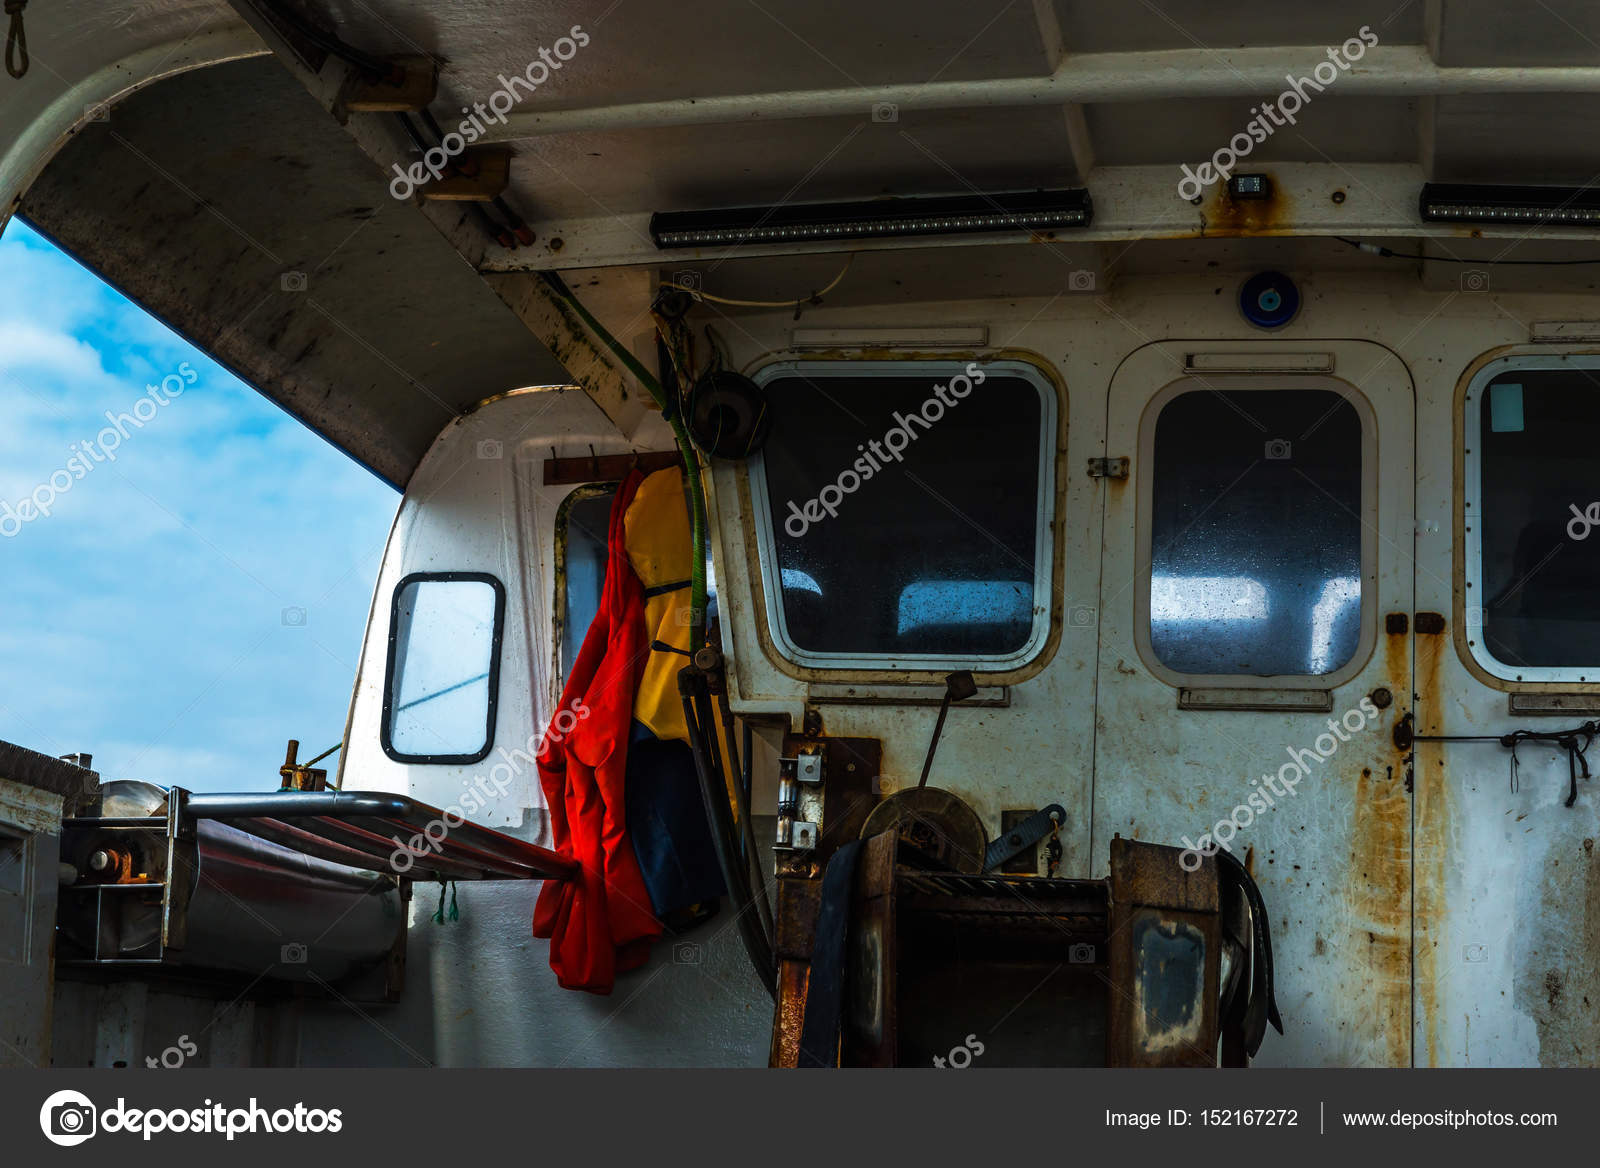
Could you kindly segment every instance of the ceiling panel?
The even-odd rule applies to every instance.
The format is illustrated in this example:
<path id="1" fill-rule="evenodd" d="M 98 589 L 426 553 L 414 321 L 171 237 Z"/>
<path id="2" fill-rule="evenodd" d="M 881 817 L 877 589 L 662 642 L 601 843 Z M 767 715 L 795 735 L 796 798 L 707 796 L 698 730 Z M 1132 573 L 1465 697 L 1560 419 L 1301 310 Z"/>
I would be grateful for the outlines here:
<path id="1" fill-rule="evenodd" d="M 1600 117 L 1600 95 L 1526 95 L 1500 96 L 1472 95 L 1437 99 L 1435 117 L 1435 159 L 1431 178 L 1441 181 L 1582 185 L 1600 181 L 1600 136 L 1594 132 Z"/>
<path id="2" fill-rule="evenodd" d="M 1070 160 L 1065 117 L 1059 109 L 1050 107 L 914 114 L 891 125 L 852 118 L 831 118 L 559 136 L 518 142 L 512 177 L 527 212 L 539 218 L 590 217 L 627 211 L 692 209 L 792 201 L 814 202 L 893 195 L 962 193 L 1071 185 L 1076 180 Z"/>
<path id="3" fill-rule="evenodd" d="M 1333 47 L 1352 37 L 1366 24 L 1384 44 L 1417 44 L 1423 41 L 1423 0 L 1354 0 L 1338 4 L 1297 4 L 1271 0 L 1159 0 L 1128 0 L 1110 5 L 1101 0 L 1053 0 L 1067 52 L 1136 51 L 1283 45 Z"/>
<path id="4" fill-rule="evenodd" d="M 1197 164 L 1222 148 L 1252 120 L 1257 103 L 1246 99 L 1129 102 L 1090 106 L 1086 112 L 1098 165 Z M 1313 102 L 1297 115 L 1296 125 L 1280 127 L 1247 155 L 1251 161 L 1362 162 L 1414 161 L 1417 155 L 1417 103 L 1406 99 L 1340 98 Z"/>
<path id="5" fill-rule="evenodd" d="M 460 101 L 481 100 L 500 85 L 499 76 L 523 69 L 577 24 L 590 40 L 519 108 L 527 110 L 733 94 L 1046 74 L 1050 71 L 1032 4 L 1001 0 L 956 4 L 927 4 L 906 0 L 874 0 L 870 3 L 818 4 L 811 0 L 762 0 L 729 4 L 724 0 L 684 0 L 671 4 L 601 0 L 508 4 L 501 0 L 453 0 L 448 4 L 395 0 L 376 6 L 360 0 L 334 4 L 343 38 L 363 48 L 405 52 L 438 51 L 448 62 L 441 76 L 442 88 Z"/>
<path id="6" fill-rule="evenodd" d="M 384 175 L 275 59 L 260 57 L 189 73 L 152 86 L 113 108 L 108 122 L 90 124 L 59 153 L 23 199 L 21 213 L 88 266 L 386 480 L 402 485 L 434 437 L 457 413 L 488 397 L 517 387 L 570 381 L 564 369 L 426 219 L 388 196 Z"/>
<path id="7" fill-rule="evenodd" d="M 1443 0 L 1437 56 L 1441 66 L 1499 65 L 1600 65 L 1600 5 L 1591 0 L 1535 0 L 1531 3 L 1506 4 L 1503 0 Z"/>

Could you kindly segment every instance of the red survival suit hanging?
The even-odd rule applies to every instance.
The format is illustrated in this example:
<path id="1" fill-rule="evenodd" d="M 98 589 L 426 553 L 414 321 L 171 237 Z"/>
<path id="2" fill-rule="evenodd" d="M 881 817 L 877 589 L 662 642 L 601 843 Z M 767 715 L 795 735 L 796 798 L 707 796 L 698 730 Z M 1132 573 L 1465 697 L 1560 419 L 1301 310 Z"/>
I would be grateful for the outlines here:
<path id="1" fill-rule="evenodd" d="M 546 881 L 540 889 L 533 920 L 534 936 L 551 939 L 550 963 L 562 987 L 606 994 L 612 990 L 616 973 L 637 967 L 647 959 L 651 942 L 662 934 L 627 831 L 624 798 L 627 749 L 637 688 L 650 652 L 645 625 L 643 588 L 627 556 L 624 517 L 643 476 L 634 470 L 619 488 L 610 516 L 608 562 L 599 610 L 571 667 L 558 710 L 572 710 L 580 719 L 565 737 L 548 734 L 537 763 L 550 814 L 554 848 L 581 863 L 581 876 L 570 882 Z"/>

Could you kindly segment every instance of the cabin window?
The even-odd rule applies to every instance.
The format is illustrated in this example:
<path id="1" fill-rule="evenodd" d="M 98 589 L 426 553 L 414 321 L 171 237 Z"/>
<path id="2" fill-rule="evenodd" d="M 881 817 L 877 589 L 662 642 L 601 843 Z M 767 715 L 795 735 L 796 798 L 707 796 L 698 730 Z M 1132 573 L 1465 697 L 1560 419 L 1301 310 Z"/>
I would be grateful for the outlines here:
<path id="1" fill-rule="evenodd" d="M 382 733 L 382 748 L 395 761 L 423 763 L 474 763 L 487 756 L 493 741 L 505 602 L 503 585 L 492 576 L 476 573 L 426 573 L 407 576 L 396 587 L 392 605 Z"/>
<path id="2" fill-rule="evenodd" d="M 564 568 L 558 576 L 556 603 L 561 657 L 559 665 L 562 678 L 569 672 L 601 602 L 609 551 L 608 543 L 610 515 L 616 496 L 616 484 L 581 486 L 564 500 L 558 514 L 555 533 L 558 561 Z"/>
<path id="3" fill-rule="evenodd" d="M 1037 654 L 1049 631 L 1056 395 L 1039 369 L 1025 363 L 826 361 L 770 365 L 759 378 L 769 398 L 770 436 L 751 469 L 768 623 L 779 651 L 798 664 L 823 668 L 936 668 L 963 663 L 996 670 L 1019 667 Z"/>
<path id="4" fill-rule="evenodd" d="M 1475 660 L 1492 675 L 1511 681 L 1600 681 L 1600 531 L 1600 399 L 1600 357 L 1506 357 L 1483 368 L 1468 387 L 1465 403 L 1465 487 L 1466 639 Z"/>
<path id="5" fill-rule="evenodd" d="M 1330 677 L 1353 663 L 1362 644 L 1369 522 L 1363 522 L 1372 501 L 1370 422 L 1357 398 L 1327 378 L 1297 385 L 1249 386 L 1234 378 L 1230 384 L 1188 384 L 1158 399 L 1146 421 L 1145 456 L 1150 488 L 1144 501 L 1149 571 L 1143 596 L 1149 652 L 1167 672 L 1193 677 Z"/>
<path id="6" fill-rule="evenodd" d="M 557 577 L 555 609 L 561 655 L 559 669 L 563 686 L 602 601 L 609 551 L 610 514 L 616 498 L 617 484 L 593 484 L 576 488 L 559 507 L 555 527 L 555 541 L 563 571 Z M 707 555 L 707 602 L 708 620 L 716 614 L 716 588 L 714 566 Z M 683 603 L 688 604 L 689 593 L 683 592 Z M 685 507 L 690 507 L 686 492 Z"/>

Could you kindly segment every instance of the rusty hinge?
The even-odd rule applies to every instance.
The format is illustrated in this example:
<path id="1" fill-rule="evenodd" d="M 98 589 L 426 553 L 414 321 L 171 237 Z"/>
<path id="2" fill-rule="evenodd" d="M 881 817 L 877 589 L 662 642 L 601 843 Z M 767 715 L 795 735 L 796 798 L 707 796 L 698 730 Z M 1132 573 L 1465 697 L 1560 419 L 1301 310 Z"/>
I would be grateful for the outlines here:
<path id="1" fill-rule="evenodd" d="M 1088 463 L 1088 473 L 1091 478 L 1127 479 L 1129 472 L 1130 460 L 1125 456 L 1115 458 L 1089 458 Z"/>
<path id="2" fill-rule="evenodd" d="M 1418 635 L 1437 635 L 1443 633 L 1446 627 L 1446 621 L 1441 613 L 1424 611 L 1416 613 L 1415 622 L 1415 628 Z"/>

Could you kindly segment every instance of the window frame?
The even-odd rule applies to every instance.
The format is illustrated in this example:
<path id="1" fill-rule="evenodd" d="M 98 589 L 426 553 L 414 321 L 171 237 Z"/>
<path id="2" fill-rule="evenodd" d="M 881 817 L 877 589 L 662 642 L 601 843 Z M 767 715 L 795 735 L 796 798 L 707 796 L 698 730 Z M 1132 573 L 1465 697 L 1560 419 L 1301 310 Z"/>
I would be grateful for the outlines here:
<path id="1" fill-rule="evenodd" d="M 446 571 L 442 572 L 416 572 L 405 575 L 394 586 L 391 597 L 382 708 L 380 726 L 380 746 L 388 758 L 399 763 L 427 765 L 458 765 L 479 763 L 490 754 L 495 742 L 502 643 L 505 630 L 506 591 L 502 582 L 492 574 L 472 571 Z M 490 584 L 495 600 L 489 665 L 486 721 L 484 745 L 479 752 L 462 754 L 415 755 L 398 751 L 393 745 L 391 733 L 400 598 L 407 587 L 418 582 L 474 582 Z"/>
<path id="2" fill-rule="evenodd" d="M 1028 667 L 1048 649 L 1054 624 L 1053 594 L 1056 550 L 1056 468 L 1060 406 L 1056 384 L 1039 365 L 1015 358 L 994 360 L 954 355 L 935 359 L 791 359 L 772 362 L 755 371 L 752 379 L 762 388 L 781 378 L 888 378 L 927 377 L 929 385 L 974 363 L 981 366 L 986 376 L 1014 376 L 1033 386 L 1040 398 L 1037 500 L 1035 508 L 1035 560 L 1032 624 L 1027 642 L 1008 654 L 875 654 L 855 652 L 824 652 L 801 649 L 790 637 L 783 611 L 781 585 L 763 452 L 752 456 L 747 463 L 766 629 L 775 652 L 788 663 L 807 669 L 830 672 L 941 671 L 964 668 L 983 673 L 1004 673 Z"/>
<path id="3" fill-rule="evenodd" d="M 1587 666 L 1517 666 L 1504 663 L 1489 653 L 1482 637 L 1483 556 L 1482 531 L 1476 516 L 1482 515 L 1482 440 L 1481 396 L 1493 380 L 1508 371 L 1559 369 L 1588 369 L 1600 371 L 1600 352 L 1576 352 L 1568 353 L 1510 353 L 1482 364 L 1466 382 L 1458 407 L 1462 439 L 1458 449 L 1462 470 L 1462 504 L 1456 515 L 1462 550 L 1462 577 L 1464 586 L 1459 627 L 1464 631 L 1457 644 L 1477 669 L 1508 688 L 1550 686 L 1588 690 L 1600 679 L 1600 662 Z M 1467 601 L 1480 600 L 1475 606 Z"/>
<path id="4" fill-rule="evenodd" d="M 1150 397 L 1139 422 L 1136 469 L 1137 479 L 1137 527 L 1135 537 L 1134 641 L 1139 655 L 1154 677 L 1180 691 L 1213 690 L 1261 690 L 1328 693 L 1362 673 L 1377 644 L 1379 596 L 1379 443 L 1376 410 L 1356 386 L 1332 375 L 1265 372 L 1177 377 Z M 1154 444 L 1157 423 L 1164 406 L 1187 392 L 1270 392 L 1283 390 L 1327 390 L 1337 393 L 1354 407 L 1361 424 L 1361 625 L 1356 650 L 1348 661 L 1329 674 L 1190 674 L 1180 672 L 1163 663 L 1153 649 L 1151 614 L 1153 563 Z"/>

